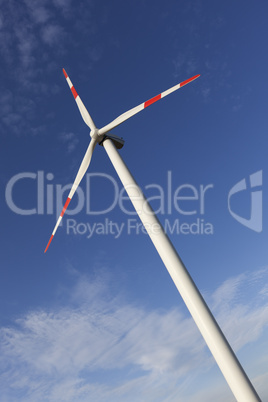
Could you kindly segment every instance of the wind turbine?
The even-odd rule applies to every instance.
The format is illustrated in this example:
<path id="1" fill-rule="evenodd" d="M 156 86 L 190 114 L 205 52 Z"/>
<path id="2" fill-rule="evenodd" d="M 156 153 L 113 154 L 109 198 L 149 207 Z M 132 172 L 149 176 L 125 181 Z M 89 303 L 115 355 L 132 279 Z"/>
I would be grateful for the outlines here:
<path id="1" fill-rule="evenodd" d="M 87 170 L 96 144 L 103 145 L 118 175 L 142 222 L 168 271 L 206 342 L 234 395 L 239 402 L 252 402 L 261 401 L 216 321 L 205 302 L 202 296 L 164 230 L 155 214 L 117 150 L 123 147 L 124 141 L 120 138 L 110 133 L 111 130 L 150 105 L 191 82 L 201 75 L 196 75 L 180 83 L 152 98 L 122 114 L 110 123 L 100 129 L 97 128 L 78 94 L 64 68 L 63 72 L 84 121 L 90 129 L 91 140 L 65 204 L 59 217 L 45 250 L 46 253 L 66 210 L 75 192 Z"/>

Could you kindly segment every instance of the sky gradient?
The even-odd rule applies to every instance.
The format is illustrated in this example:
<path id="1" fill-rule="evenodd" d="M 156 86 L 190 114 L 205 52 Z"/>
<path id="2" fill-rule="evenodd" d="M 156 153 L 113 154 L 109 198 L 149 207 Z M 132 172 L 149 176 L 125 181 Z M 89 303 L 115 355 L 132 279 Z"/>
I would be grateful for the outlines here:
<path id="1" fill-rule="evenodd" d="M 0 362 L 0 386 L 2 401 L 180 401 L 184 402 L 233 401 L 232 395 L 150 240 L 144 233 L 103 148 L 96 147 L 88 173 L 71 203 L 47 253 L 44 250 L 89 143 L 89 130 L 82 120 L 62 72 L 64 67 L 98 128 L 107 124 L 122 113 L 196 74 L 202 74 L 198 79 L 156 103 L 112 131 L 125 139 L 125 144 L 120 153 L 164 225 L 173 243 L 262 399 L 268 400 L 268 263 L 267 240 L 267 125 L 268 57 L 266 52 L 268 7 L 265 2 L 165 1 L 124 1 L 24 0 L 20 2 L 0 0 L 0 42 L 1 90 L 0 94 L 1 138 L 1 199 Z"/>

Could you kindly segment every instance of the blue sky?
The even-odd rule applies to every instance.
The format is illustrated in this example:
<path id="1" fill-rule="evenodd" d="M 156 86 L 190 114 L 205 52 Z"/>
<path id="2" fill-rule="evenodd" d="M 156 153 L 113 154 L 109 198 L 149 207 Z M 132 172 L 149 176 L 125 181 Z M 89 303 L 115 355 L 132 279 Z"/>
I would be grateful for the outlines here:
<path id="1" fill-rule="evenodd" d="M 268 7 L 265 2 L 165 1 L 124 1 L 24 0 L 20 2 L 0 0 L 1 89 L 0 96 L 1 136 L 1 216 L 2 240 L 0 294 L 0 382 L 3 401 L 211 401 L 233 401 L 232 395 L 147 235 L 137 232 L 138 218 L 123 211 L 115 195 L 122 187 L 103 148 L 96 147 L 87 176 L 82 182 L 47 253 L 43 253 L 68 192 L 67 188 L 73 181 L 89 142 L 89 131 L 81 118 L 62 72 L 64 67 L 98 127 L 102 127 L 120 114 L 193 75 L 201 74 L 200 78 L 152 106 L 115 129 L 113 133 L 126 139 L 120 152 L 144 192 L 152 201 L 161 222 L 181 231 L 171 230 L 170 237 L 262 399 L 268 399 L 268 325 L 267 183 L 267 75 L 268 59 L 266 49 Z M 246 189 L 230 195 L 231 189 L 245 178 Z M 119 236 L 105 225 L 107 221 L 123 229 Z M 175 192 L 181 196 L 196 195 L 196 199 L 174 201 Z M 201 224 L 210 226 L 210 234 L 201 233 Z M 202 203 L 202 188 L 209 186 Z M 130 204 L 123 200 L 124 209 L 131 210 Z"/>

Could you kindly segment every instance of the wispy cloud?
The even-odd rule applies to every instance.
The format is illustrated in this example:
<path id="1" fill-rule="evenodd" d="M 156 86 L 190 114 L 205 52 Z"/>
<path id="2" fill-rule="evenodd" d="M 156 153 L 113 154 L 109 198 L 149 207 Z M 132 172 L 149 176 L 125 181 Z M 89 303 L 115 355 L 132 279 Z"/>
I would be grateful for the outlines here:
<path id="1" fill-rule="evenodd" d="M 244 274 L 237 277 L 231 278 L 223 283 L 212 295 L 211 299 L 214 306 L 214 310 L 222 327 L 228 336 L 234 349 L 238 350 L 249 343 L 257 340 L 260 336 L 265 328 L 268 324 L 268 298 L 265 292 L 265 287 L 268 280 L 268 272 L 266 268 L 248 275 Z M 254 289 L 256 293 L 254 296 Z"/>
<path id="2" fill-rule="evenodd" d="M 69 133 L 64 132 L 65 133 L 61 133 L 59 136 L 60 141 L 64 143 L 67 147 L 67 152 L 68 154 L 72 153 L 75 149 L 79 141 L 77 137 L 74 133 L 68 132 Z"/>
<path id="3" fill-rule="evenodd" d="M 49 46 L 53 46 L 58 43 L 60 43 L 63 39 L 65 34 L 64 30 L 60 25 L 56 24 L 52 24 L 45 26 L 42 30 L 42 38 L 45 44 L 48 44 Z"/>
<path id="4" fill-rule="evenodd" d="M 89 44 L 91 39 L 96 33 L 92 32 L 91 16 L 88 11 L 89 5 L 82 2 L 77 8 L 72 0 L 25 0 L 21 2 L 14 0 L 5 1 L 0 0 L 0 51 L 2 70 L 2 76 L 5 76 L 5 90 L 0 93 L 0 100 L 4 103 L 3 96 L 10 111 L 1 112 L 4 125 L 3 129 L 9 133 L 20 134 L 42 132 L 46 122 L 44 102 L 55 93 L 55 85 L 48 79 L 51 75 L 55 76 L 56 69 L 60 70 L 62 66 L 57 65 L 59 58 L 63 58 L 69 51 L 72 56 L 73 47 L 77 50 L 85 38 Z M 94 47 L 89 45 L 91 63 L 97 62 L 101 56 L 101 50 L 94 40 Z M 33 102 L 32 114 L 26 117 L 22 112 L 23 105 Z M 6 98 L 5 92 L 12 92 L 12 98 Z M 75 34 L 79 35 L 79 42 L 74 42 Z"/>
<path id="5" fill-rule="evenodd" d="M 147 310 L 142 307 L 127 303 L 120 295 L 110 293 L 108 277 L 102 276 L 94 279 L 79 275 L 75 272 L 76 282 L 73 288 L 64 292 L 65 305 L 48 310 L 34 310 L 18 318 L 13 326 L 1 328 L 1 367 L 0 380 L 3 400 L 14 401 L 20 396 L 20 400 L 79 401 L 93 400 L 98 401 L 134 401 L 138 400 L 159 401 L 189 401 L 196 400 L 194 381 L 195 376 L 210 369 L 214 364 L 191 318 L 185 316 L 179 308 L 167 310 Z M 229 279 L 210 296 L 222 324 L 227 335 L 237 350 L 249 343 L 257 340 L 268 323 L 268 301 L 263 292 L 263 281 L 267 276 L 267 270 L 262 270 L 258 281 L 252 274 Z M 216 383 L 198 394 L 198 401 L 212 400 L 207 398 L 220 392 L 223 400 L 227 401 L 229 396 L 225 389 Z M 254 287 L 254 303 L 248 300 L 242 303 L 240 295 L 248 284 Z"/>
<path id="6" fill-rule="evenodd" d="M 52 86 L 48 84 L 42 73 L 48 68 L 50 62 L 43 63 L 44 59 L 48 59 L 48 53 L 53 45 L 54 51 L 63 44 L 64 29 L 53 22 L 53 14 L 46 1 L 29 1 L 17 2 L 13 0 L 6 2 L 0 0 L 2 15 L 2 28 L 0 32 L 0 51 L 2 58 L 2 73 L 5 77 L 5 85 L 6 91 L 2 92 L 0 96 L 1 103 L 6 103 L 5 111 L 1 110 L 1 115 L 4 126 L 4 130 L 16 134 L 33 132 L 38 132 L 45 122 L 41 122 L 44 113 L 36 112 L 41 102 L 40 95 L 46 96 L 53 94 Z M 7 98 L 6 93 L 12 93 L 12 97 Z"/>

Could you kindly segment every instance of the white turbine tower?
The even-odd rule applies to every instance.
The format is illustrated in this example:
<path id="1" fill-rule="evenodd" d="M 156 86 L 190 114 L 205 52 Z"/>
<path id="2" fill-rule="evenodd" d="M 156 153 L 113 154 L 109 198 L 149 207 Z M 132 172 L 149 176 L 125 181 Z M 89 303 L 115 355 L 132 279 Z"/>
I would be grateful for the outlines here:
<path id="1" fill-rule="evenodd" d="M 107 125 L 100 129 L 97 128 L 79 96 L 65 70 L 63 68 L 63 73 L 72 92 L 83 119 L 90 129 L 91 140 L 65 204 L 56 224 L 45 250 L 46 252 L 52 240 L 66 210 L 75 192 L 87 170 L 91 160 L 92 154 L 97 143 L 104 147 L 123 185 L 152 241 L 191 314 L 215 359 L 238 402 L 252 402 L 261 401 L 225 337 L 191 277 L 161 225 L 154 212 L 116 149 L 123 147 L 124 141 L 120 138 L 109 133 L 111 130 L 145 108 L 176 90 L 191 82 L 201 75 L 196 75 L 178 84 L 156 96 L 124 113 Z"/>

